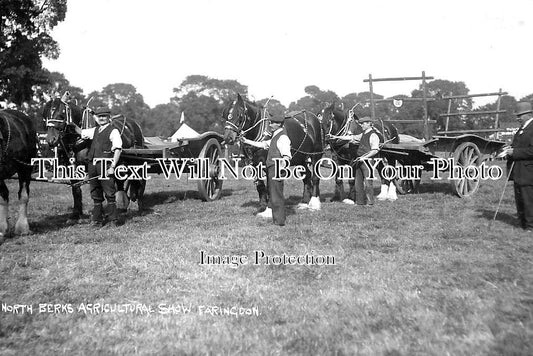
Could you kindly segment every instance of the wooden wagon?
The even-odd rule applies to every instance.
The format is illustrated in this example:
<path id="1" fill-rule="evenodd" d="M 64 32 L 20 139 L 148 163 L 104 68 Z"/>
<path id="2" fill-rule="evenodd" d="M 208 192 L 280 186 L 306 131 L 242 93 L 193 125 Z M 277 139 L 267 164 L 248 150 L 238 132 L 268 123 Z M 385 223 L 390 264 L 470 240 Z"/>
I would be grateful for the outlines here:
<path id="1" fill-rule="evenodd" d="M 390 162 L 396 162 L 404 166 L 421 165 L 427 170 L 436 168 L 433 159 L 442 158 L 448 159 L 452 158 L 456 165 L 463 167 L 479 167 L 495 155 L 506 143 L 502 141 L 489 139 L 478 135 L 484 132 L 499 132 L 499 114 L 506 112 L 500 109 L 500 100 L 502 96 L 508 94 L 500 89 L 499 92 L 480 94 L 452 96 L 444 96 L 441 100 L 448 100 L 448 112 L 439 116 L 445 119 L 445 130 L 437 131 L 437 135 L 430 136 L 430 124 L 436 124 L 436 120 L 428 120 L 428 103 L 437 99 L 429 97 L 426 86 L 426 81 L 434 78 L 427 77 L 423 71 L 421 77 L 375 78 L 371 75 L 363 81 L 369 83 L 371 116 L 376 120 L 376 113 L 375 109 L 376 103 L 388 101 L 392 102 L 396 99 L 374 99 L 373 85 L 375 82 L 417 80 L 422 82 L 422 98 L 404 98 L 402 100 L 422 102 L 425 117 L 421 120 L 383 120 L 393 123 L 409 124 L 418 123 L 423 125 L 424 140 L 420 142 L 401 142 L 397 144 L 385 143 L 382 149 L 382 155 Z M 494 128 L 488 128 L 476 130 L 449 131 L 449 118 L 455 116 L 470 117 L 476 115 L 495 115 Z M 452 100 L 497 95 L 497 109 L 493 111 L 470 111 L 450 112 Z M 451 186 L 454 193 L 461 197 L 470 197 L 478 190 L 481 178 L 471 179 L 465 177 L 451 180 Z M 405 181 L 398 184 L 399 192 L 405 192 L 406 187 Z"/>
<path id="2" fill-rule="evenodd" d="M 208 131 L 195 138 L 179 139 L 175 142 L 149 145 L 143 148 L 135 148 L 123 149 L 120 160 L 121 164 L 128 166 L 142 165 L 146 164 L 148 173 L 153 173 L 162 174 L 165 166 L 169 169 L 174 168 L 189 175 L 194 174 L 200 196 L 205 201 L 213 201 L 220 198 L 222 190 L 222 181 L 219 177 L 221 161 L 220 160 L 223 156 L 221 144 L 223 140 L 223 135 L 212 131 Z"/>

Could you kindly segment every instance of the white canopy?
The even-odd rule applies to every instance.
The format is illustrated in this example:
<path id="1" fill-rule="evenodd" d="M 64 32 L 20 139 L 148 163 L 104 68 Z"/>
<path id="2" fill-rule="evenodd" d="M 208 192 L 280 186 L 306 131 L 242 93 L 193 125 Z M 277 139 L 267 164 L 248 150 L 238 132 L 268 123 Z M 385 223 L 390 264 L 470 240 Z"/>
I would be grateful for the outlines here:
<path id="1" fill-rule="evenodd" d="M 185 123 L 182 123 L 181 125 L 175 133 L 170 137 L 170 141 L 173 142 L 177 142 L 179 138 L 180 139 L 186 139 L 195 138 L 201 135 Z"/>

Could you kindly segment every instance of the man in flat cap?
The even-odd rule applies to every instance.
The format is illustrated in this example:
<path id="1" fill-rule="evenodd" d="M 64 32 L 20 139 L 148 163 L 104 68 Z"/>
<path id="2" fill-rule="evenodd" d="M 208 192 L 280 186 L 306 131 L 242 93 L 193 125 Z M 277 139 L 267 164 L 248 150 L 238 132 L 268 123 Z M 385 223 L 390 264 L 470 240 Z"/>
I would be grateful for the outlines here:
<path id="1" fill-rule="evenodd" d="M 524 229 L 533 232 L 533 121 L 533 110 L 530 102 L 518 102 L 515 113 L 517 120 L 521 126 L 514 137 L 511 146 L 506 152 L 508 156 L 508 168 L 513 167 L 509 177 L 514 181 L 514 189 L 517 212 L 520 225 Z"/>
<path id="2" fill-rule="evenodd" d="M 114 170 L 118 163 L 122 148 L 122 141 L 120 133 L 111 123 L 111 113 L 109 109 L 105 108 L 100 108 L 93 111 L 93 116 L 98 126 L 93 128 L 81 130 L 82 138 L 89 139 L 93 139 L 88 152 L 88 172 L 90 183 L 91 198 L 93 199 L 93 208 L 91 220 L 91 225 L 98 227 L 104 226 L 104 210 L 103 208 L 104 196 L 107 203 L 109 226 L 113 227 L 117 226 L 118 215 L 116 208 L 116 188 L 114 176 Z M 98 158 L 112 158 L 111 164 L 105 164 L 93 161 Z M 102 169 L 106 170 L 108 179 L 103 179 L 97 178 L 102 176 Z"/>
<path id="3" fill-rule="evenodd" d="M 275 116 L 270 119 L 270 126 L 273 132 L 271 140 L 257 142 L 241 137 L 240 139 L 243 143 L 268 150 L 266 162 L 267 174 L 267 186 L 269 193 L 269 200 L 267 209 L 257 215 L 261 217 L 273 219 L 274 224 L 281 226 L 285 225 L 286 216 L 284 196 L 283 191 L 285 182 L 281 179 L 274 179 L 275 167 L 274 159 L 286 159 L 288 163 L 292 157 L 291 152 L 291 142 L 283 126 L 284 121 L 288 116 Z"/>
<path id="4" fill-rule="evenodd" d="M 369 177 L 371 176 L 369 166 L 363 161 L 368 161 L 368 163 L 372 163 L 372 158 L 380 151 L 380 138 L 372 126 L 372 119 L 369 117 L 364 117 L 358 120 L 363 130 L 357 153 L 358 158 L 355 167 L 355 179 L 356 205 L 374 205 L 373 181 Z"/>

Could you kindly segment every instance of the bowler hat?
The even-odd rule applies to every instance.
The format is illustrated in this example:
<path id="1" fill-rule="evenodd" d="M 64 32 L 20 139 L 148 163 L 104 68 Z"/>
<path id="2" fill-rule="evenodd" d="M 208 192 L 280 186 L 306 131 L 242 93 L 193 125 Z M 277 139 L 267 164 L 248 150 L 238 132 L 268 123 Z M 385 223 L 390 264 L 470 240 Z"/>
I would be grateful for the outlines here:
<path id="1" fill-rule="evenodd" d="M 271 122 L 276 123 L 283 123 L 284 121 L 284 117 L 281 115 L 275 115 L 270 118 L 270 120 Z"/>
<path id="2" fill-rule="evenodd" d="M 366 116 L 362 118 L 361 118 L 358 120 L 360 124 L 361 123 L 366 122 L 370 122 L 370 124 L 373 120 L 370 117 Z"/>
<path id="3" fill-rule="evenodd" d="M 111 116 L 111 112 L 110 109 L 106 108 L 98 108 L 94 110 L 93 114 L 96 116 Z"/>
<path id="4" fill-rule="evenodd" d="M 518 103 L 516 103 L 516 109 L 514 113 L 517 117 L 518 116 L 531 113 L 533 112 L 533 110 L 531 107 L 531 103 L 530 103 L 526 101 L 522 101 Z"/>
<path id="5" fill-rule="evenodd" d="M 517 116 L 518 116 L 529 113 L 533 113 L 533 111 L 532 106 L 530 102 L 518 102 L 516 106 L 516 111 L 513 113 Z"/>

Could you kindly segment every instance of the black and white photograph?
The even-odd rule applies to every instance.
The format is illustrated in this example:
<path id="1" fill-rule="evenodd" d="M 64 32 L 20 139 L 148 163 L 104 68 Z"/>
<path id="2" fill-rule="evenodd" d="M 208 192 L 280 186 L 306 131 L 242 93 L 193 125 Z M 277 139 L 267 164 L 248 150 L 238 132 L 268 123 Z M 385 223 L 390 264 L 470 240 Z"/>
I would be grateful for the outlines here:
<path id="1" fill-rule="evenodd" d="M 211 0 L 0 0 L 0 355 L 518 355 L 533 355 L 533 4 L 533 0 L 489 1 Z"/>

